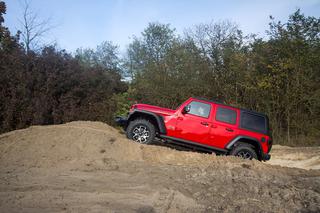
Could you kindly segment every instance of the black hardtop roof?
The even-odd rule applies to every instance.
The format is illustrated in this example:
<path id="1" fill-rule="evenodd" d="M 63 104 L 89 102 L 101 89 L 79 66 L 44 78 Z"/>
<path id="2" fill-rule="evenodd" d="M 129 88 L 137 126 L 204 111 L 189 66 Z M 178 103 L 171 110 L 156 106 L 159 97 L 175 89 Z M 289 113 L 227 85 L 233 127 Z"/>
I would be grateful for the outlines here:
<path id="1" fill-rule="evenodd" d="M 205 101 L 220 105 L 234 108 L 241 110 L 243 112 L 247 112 L 253 114 L 259 115 L 265 117 L 269 118 L 268 117 L 266 114 L 258 112 L 255 111 L 242 108 L 229 105 L 223 103 L 223 101 L 215 100 L 211 100 L 206 98 L 198 97 L 192 97 L 192 98 Z"/>

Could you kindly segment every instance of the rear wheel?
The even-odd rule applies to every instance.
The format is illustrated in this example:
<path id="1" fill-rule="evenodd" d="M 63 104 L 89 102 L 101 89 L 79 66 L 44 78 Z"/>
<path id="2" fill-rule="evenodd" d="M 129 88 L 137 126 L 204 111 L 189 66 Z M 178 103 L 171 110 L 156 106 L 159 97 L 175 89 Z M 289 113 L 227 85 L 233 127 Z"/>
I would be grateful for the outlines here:
<path id="1" fill-rule="evenodd" d="M 256 159 L 257 161 L 258 157 L 257 154 L 253 146 L 249 144 L 243 143 L 241 143 L 233 148 L 233 150 L 229 153 L 232 155 L 243 158 L 244 159 L 250 159 L 248 160 Z"/>
<path id="2" fill-rule="evenodd" d="M 147 120 L 145 119 L 137 119 L 135 120 L 130 122 L 127 128 L 126 133 L 128 138 L 133 140 L 136 142 L 143 144 L 151 144 L 155 137 L 155 128 L 153 124 Z"/>

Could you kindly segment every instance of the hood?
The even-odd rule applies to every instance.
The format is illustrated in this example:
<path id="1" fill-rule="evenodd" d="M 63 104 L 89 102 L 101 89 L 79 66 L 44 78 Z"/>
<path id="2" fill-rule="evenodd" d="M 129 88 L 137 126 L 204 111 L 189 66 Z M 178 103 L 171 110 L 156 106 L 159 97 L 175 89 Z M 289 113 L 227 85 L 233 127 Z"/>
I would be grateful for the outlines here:
<path id="1" fill-rule="evenodd" d="M 132 107 L 135 109 L 139 110 L 143 110 L 151 112 L 165 116 L 171 115 L 174 114 L 175 110 L 170 109 L 168 108 L 164 108 L 156 106 L 145 104 L 136 104 Z"/>

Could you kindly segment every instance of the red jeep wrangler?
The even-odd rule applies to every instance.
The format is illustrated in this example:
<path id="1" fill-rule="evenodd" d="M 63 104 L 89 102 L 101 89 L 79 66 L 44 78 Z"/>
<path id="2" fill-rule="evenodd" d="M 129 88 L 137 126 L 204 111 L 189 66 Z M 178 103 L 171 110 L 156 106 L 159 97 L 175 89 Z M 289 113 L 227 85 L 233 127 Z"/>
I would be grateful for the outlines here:
<path id="1" fill-rule="evenodd" d="M 246 159 L 269 160 L 270 158 L 269 152 L 272 146 L 272 140 L 269 131 L 268 117 L 263 114 L 244 109 L 237 108 L 201 98 L 190 98 L 175 110 L 144 104 L 136 104 L 131 107 L 127 118 L 117 117 L 116 122 L 124 127 L 128 138 L 140 143 L 149 144 L 157 137 L 165 140 L 163 141 L 174 143 L 185 146 L 190 146 L 199 150 L 213 152 L 221 154 L 228 154 L 238 156 Z"/>

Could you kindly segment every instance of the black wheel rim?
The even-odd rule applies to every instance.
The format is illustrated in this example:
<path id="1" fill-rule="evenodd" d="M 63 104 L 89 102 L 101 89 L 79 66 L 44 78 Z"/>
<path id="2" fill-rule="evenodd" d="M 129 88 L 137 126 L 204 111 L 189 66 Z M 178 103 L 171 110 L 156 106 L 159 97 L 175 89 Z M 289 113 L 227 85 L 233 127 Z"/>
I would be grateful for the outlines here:
<path id="1" fill-rule="evenodd" d="M 137 142 L 143 144 L 147 142 L 149 137 L 150 137 L 150 133 L 147 127 L 143 125 L 139 125 L 135 127 L 132 132 L 133 134 L 132 139 Z"/>
<path id="2" fill-rule="evenodd" d="M 244 150 L 242 150 L 238 152 L 237 155 L 237 156 L 242 158 L 245 159 L 250 159 L 250 161 L 253 157 L 251 152 Z"/>

